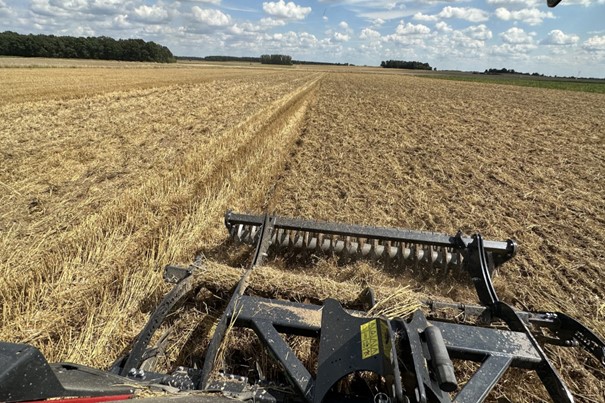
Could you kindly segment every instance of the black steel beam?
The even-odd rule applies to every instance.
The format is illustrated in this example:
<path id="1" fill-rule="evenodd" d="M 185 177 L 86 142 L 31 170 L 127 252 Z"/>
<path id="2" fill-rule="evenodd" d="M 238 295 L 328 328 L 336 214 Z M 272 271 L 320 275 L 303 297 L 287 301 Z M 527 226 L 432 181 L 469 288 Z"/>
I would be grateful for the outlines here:
<path id="1" fill-rule="evenodd" d="M 470 237 L 452 236 L 447 234 L 425 231 L 419 231 L 395 228 L 367 226 L 290 218 L 277 216 L 273 216 L 275 228 L 324 234 L 365 238 L 397 242 L 414 243 L 459 249 L 466 247 L 474 240 Z M 239 214 L 228 211 L 225 215 L 225 225 L 229 229 L 238 224 L 247 225 L 261 226 L 263 222 L 263 215 L 257 215 Z M 497 241 L 483 240 L 483 246 L 487 252 L 506 255 L 510 258 L 516 253 L 517 243 L 510 239 L 506 241 Z"/>

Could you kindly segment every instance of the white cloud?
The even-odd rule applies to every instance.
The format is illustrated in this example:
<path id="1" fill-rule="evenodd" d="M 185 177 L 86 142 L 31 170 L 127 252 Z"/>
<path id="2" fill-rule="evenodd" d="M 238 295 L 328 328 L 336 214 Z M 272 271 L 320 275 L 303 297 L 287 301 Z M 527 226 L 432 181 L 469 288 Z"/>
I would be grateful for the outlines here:
<path id="1" fill-rule="evenodd" d="M 542 23 L 544 19 L 554 19 L 555 17 L 553 13 L 549 11 L 545 12 L 540 10 L 536 8 L 519 10 L 520 11 L 510 11 L 505 8 L 498 8 L 495 12 L 496 17 L 502 20 L 508 21 L 511 20 L 518 20 L 533 26 L 538 25 Z"/>
<path id="2" fill-rule="evenodd" d="M 77 28 L 69 32 L 70 34 L 71 35 L 79 37 L 92 37 L 96 35 L 96 32 L 92 29 L 90 27 L 86 27 L 78 26 Z"/>
<path id="3" fill-rule="evenodd" d="M 475 26 L 471 26 L 461 31 L 465 34 L 471 38 L 483 41 L 491 39 L 493 35 L 491 30 L 484 24 L 482 24 Z"/>
<path id="4" fill-rule="evenodd" d="M 349 36 L 351 36 L 352 35 L 354 31 L 350 28 L 349 24 L 345 21 L 341 21 L 338 25 L 338 26 L 342 31 L 344 33 Z"/>
<path id="5" fill-rule="evenodd" d="M 348 34 L 344 34 L 339 32 L 335 32 L 333 36 L 334 40 L 335 40 L 338 42 L 346 42 L 350 40 L 350 36 Z"/>
<path id="6" fill-rule="evenodd" d="M 132 26 L 128 20 L 128 16 L 125 14 L 115 16 L 112 20 L 112 27 L 116 29 L 127 29 L 131 27 Z"/>
<path id="7" fill-rule="evenodd" d="M 541 0 L 487 0 L 487 4 L 494 5 L 511 7 L 524 8 L 534 7 L 538 6 L 542 6 L 545 2 Z M 566 2 L 568 1 L 570 0 L 566 0 Z"/>
<path id="8" fill-rule="evenodd" d="M 220 5 L 221 1 L 222 0 L 192 0 L 199 3 L 202 3 L 216 5 Z"/>
<path id="9" fill-rule="evenodd" d="M 262 18 L 259 22 L 261 26 L 269 28 L 278 26 L 282 26 L 286 25 L 286 22 L 280 19 L 275 19 L 268 17 L 264 18 Z"/>
<path id="10" fill-rule="evenodd" d="M 48 0 L 32 0 L 30 9 L 36 14 L 49 17 L 59 17 L 68 18 L 72 15 L 64 9 L 50 4 Z"/>
<path id="11" fill-rule="evenodd" d="M 377 19 L 373 19 L 372 24 L 373 26 L 377 27 L 382 26 L 385 22 L 385 20 L 380 18 L 375 18 Z"/>
<path id="12" fill-rule="evenodd" d="M 538 47 L 534 44 L 513 44 L 503 43 L 505 44 L 495 46 L 490 49 L 490 54 L 498 56 L 504 56 L 505 59 L 525 59 L 528 57 L 528 53 Z"/>
<path id="13" fill-rule="evenodd" d="M 311 48 L 315 46 L 318 42 L 317 38 L 312 34 L 305 32 L 303 32 L 298 35 L 299 42 L 299 46 L 303 48 Z"/>
<path id="14" fill-rule="evenodd" d="M 427 15 L 420 12 L 419 12 L 415 14 L 414 14 L 412 18 L 415 20 L 424 21 L 436 21 L 440 18 L 438 16 L 434 15 Z"/>
<path id="15" fill-rule="evenodd" d="M 475 38 L 469 35 L 469 32 L 464 30 L 454 30 L 448 34 L 448 36 L 452 43 L 451 47 L 457 49 L 481 49 L 485 47 L 485 41 L 481 39 Z M 486 32 L 484 35 L 488 35 Z M 491 34 L 491 31 L 488 33 Z"/>
<path id="16" fill-rule="evenodd" d="M 6 4 L 3 0 L 0 0 L 0 16 L 4 17 L 8 17 L 13 14 L 13 12 Z"/>
<path id="17" fill-rule="evenodd" d="M 300 52 L 301 49 L 315 49 L 320 45 L 320 41 L 313 34 L 306 32 L 297 33 L 292 31 L 285 33 L 277 33 L 263 37 L 262 45 L 263 49 L 268 47 L 270 49 L 275 46 L 275 51 L 296 51 Z"/>
<path id="18" fill-rule="evenodd" d="M 393 9 L 393 10 L 380 11 L 362 12 L 358 14 L 358 17 L 361 17 L 376 21 L 379 20 L 385 21 L 397 19 L 409 16 L 410 12 L 406 10 L 397 10 Z"/>
<path id="19" fill-rule="evenodd" d="M 143 5 L 134 9 L 133 19 L 143 22 L 148 23 L 160 23 L 169 20 L 169 15 L 167 10 L 160 6 L 156 5 L 151 6 Z"/>
<path id="20" fill-rule="evenodd" d="M 372 40 L 379 39 L 382 35 L 377 31 L 370 28 L 364 28 L 361 32 L 359 38 L 362 39 L 367 39 Z"/>
<path id="21" fill-rule="evenodd" d="M 197 6 L 193 6 L 192 11 L 193 15 L 196 21 L 200 22 L 208 26 L 215 27 L 223 27 L 229 25 L 231 22 L 231 17 L 227 14 L 224 13 L 219 10 L 211 9 L 203 9 Z"/>
<path id="22" fill-rule="evenodd" d="M 387 35 L 381 38 L 385 42 L 393 42 L 408 46 L 424 47 L 425 45 L 423 37 L 431 33 L 430 27 L 420 24 L 405 23 L 404 21 L 400 21 L 393 34 Z"/>
<path id="23" fill-rule="evenodd" d="M 311 7 L 304 7 L 297 5 L 293 2 L 288 2 L 287 4 L 284 0 L 280 0 L 277 2 L 263 2 L 263 10 L 268 14 L 280 18 L 292 19 L 297 20 L 302 20 L 312 11 Z"/>
<path id="24" fill-rule="evenodd" d="M 442 9 L 442 11 L 436 15 L 442 18 L 455 18 L 464 20 L 472 22 L 483 22 L 489 20 L 488 13 L 480 9 L 469 7 L 455 7 L 447 6 Z"/>
<path id="25" fill-rule="evenodd" d="M 500 36 L 505 43 L 510 44 L 533 44 L 533 38 L 534 34 L 525 32 L 523 29 L 517 27 L 513 27 L 502 33 L 501 32 Z"/>
<path id="26" fill-rule="evenodd" d="M 89 2 L 89 9 L 91 13 L 98 14 L 103 14 L 108 15 L 117 14 L 124 10 L 124 2 L 120 0 L 93 0 Z"/>
<path id="27" fill-rule="evenodd" d="M 605 51 L 605 35 L 601 36 L 595 36 L 591 37 L 584 42 L 582 46 L 585 49 L 589 51 Z"/>
<path id="28" fill-rule="evenodd" d="M 36 14 L 40 15 L 73 19 L 77 19 L 86 15 L 111 15 L 124 14 L 126 11 L 126 5 L 123 1 L 115 0 L 71 0 L 67 1 L 49 0 L 32 0 L 30 9 Z M 139 17 L 135 13 L 135 18 Z M 139 9 L 144 6 L 136 8 Z"/>
<path id="29" fill-rule="evenodd" d="M 50 0 L 48 3 L 53 6 L 61 8 L 65 10 L 71 10 L 75 11 L 80 10 L 85 10 L 88 6 L 88 2 L 85 0 L 68 0 L 60 1 Z"/>
<path id="30" fill-rule="evenodd" d="M 599 4 L 600 5 L 605 4 L 605 0 L 566 0 L 561 3 L 561 5 L 565 6 L 572 5 L 582 5 L 586 7 Z"/>
<path id="31" fill-rule="evenodd" d="M 396 28 L 395 33 L 398 35 L 415 35 L 428 34 L 431 30 L 427 26 L 420 24 L 405 23 L 401 20 Z"/>
<path id="32" fill-rule="evenodd" d="M 439 21 L 439 22 L 435 24 L 436 29 L 441 32 L 450 32 L 453 30 L 447 23 L 443 21 Z"/>
<path id="33" fill-rule="evenodd" d="M 541 41 L 541 44 L 552 45 L 571 45 L 575 44 L 580 40 L 579 36 L 574 34 L 566 34 L 562 31 L 557 29 L 555 30 L 551 30 L 548 34 L 546 38 Z"/>

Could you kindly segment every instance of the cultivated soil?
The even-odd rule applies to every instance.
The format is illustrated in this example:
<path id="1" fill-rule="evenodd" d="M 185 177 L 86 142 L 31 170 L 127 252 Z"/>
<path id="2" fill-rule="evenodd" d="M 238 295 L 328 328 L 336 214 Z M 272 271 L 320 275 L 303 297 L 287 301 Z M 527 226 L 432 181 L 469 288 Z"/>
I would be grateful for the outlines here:
<path id="1" fill-rule="evenodd" d="M 517 257 L 503 265 L 494 280 L 500 298 L 520 309 L 566 312 L 605 337 L 605 122 L 605 95 L 431 79 L 401 74 L 375 74 L 372 70 L 228 68 L 182 65 L 158 68 L 107 64 L 48 68 L 8 67 L 0 69 L 0 275 L 0 340 L 34 344 L 52 361 L 71 361 L 104 368 L 127 349 L 168 287 L 161 280 L 165 264 L 188 264 L 198 258 L 198 294 L 181 312 L 167 365 L 199 363 L 210 333 L 248 261 L 251 249 L 232 245 L 221 219 L 225 210 L 260 213 L 264 210 L 289 216 L 454 233 L 459 229 L 497 240 L 515 239 L 521 245 Z M 367 284 L 375 288 L 380 301 L 392 296 L 394 305 L 412 309 L 424 298 L 477 303 L 472 282 L 463 274 L 396 271 L 366 261 L 339 267 L 334 258 L 320 257 L 297 263 L 277 257 L 251 277 L 250 294 L 317 303 L 330 296 L 350 305 Z M 548 354 L 579 401 L 594 402 L 605 400 L 605 371 L 586 353 L 547 347 Z M 513 370 L 490 396 L 490 400 L 536 402 L 549 400 L 536 375 Z M 299 350 L 310 346 L 300 341 Z M 182 347 L 195 340 L 195 347 Z"/>

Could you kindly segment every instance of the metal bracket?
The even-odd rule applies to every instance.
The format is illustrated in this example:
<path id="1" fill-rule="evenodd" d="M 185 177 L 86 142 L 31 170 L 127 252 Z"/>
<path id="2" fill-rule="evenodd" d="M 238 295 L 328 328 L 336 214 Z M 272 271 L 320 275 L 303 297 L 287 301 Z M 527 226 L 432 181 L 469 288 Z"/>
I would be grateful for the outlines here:
<path id="1" fill-rule="evenodd" d="M 161 326 L 169 312 L 173 309 L 176 304 L 191 291 L 193 287 L 192 274 L 190 270 L 167 266 L 165 270 L 164 277 L 167 281 L 172 282 L 177 281 L 175 285 L 169 293 L 167 293 L 156 309 L 143 329 L 137 337 L 130 352 L 127 356 L 113 364 L 111 371 L 122 376 L 127 376 L 131 369 L 138 369 L 145 360 L 144 356 L 153 335 L 157 329 Z"/>

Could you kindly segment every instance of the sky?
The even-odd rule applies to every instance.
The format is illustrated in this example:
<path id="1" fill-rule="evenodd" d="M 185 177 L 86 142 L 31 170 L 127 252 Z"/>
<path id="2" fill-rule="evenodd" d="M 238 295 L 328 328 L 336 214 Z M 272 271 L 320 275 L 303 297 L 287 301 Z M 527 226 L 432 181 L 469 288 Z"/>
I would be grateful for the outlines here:
<path id="1" fill-rule="evenodd" d="M 204 56 L 211 55 L 256 56 L 274 53 L 291 55 L 293 59 L 375 66 L 384 60 L 415 60 L 428 63 L 439 70 L 483 71 L 489 68 L 509 68 L 517 71 L 550 75 L 605 78 L 605 0 L 564 0 L 555 8 L 548 8 L 545 0 L 300 0 L 288 1 L 202 0 L 180 1 L 152 0 L 0 0 L 0 31 L 79 36 L 109 36 L 115 38 L 140 38 L 165 45 L 177 56 Z"/>

